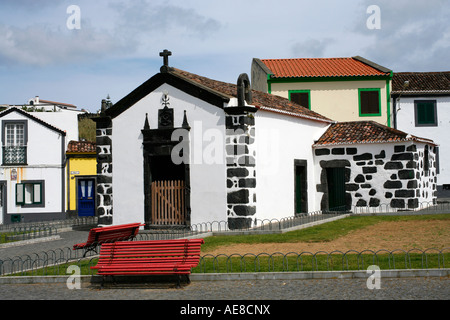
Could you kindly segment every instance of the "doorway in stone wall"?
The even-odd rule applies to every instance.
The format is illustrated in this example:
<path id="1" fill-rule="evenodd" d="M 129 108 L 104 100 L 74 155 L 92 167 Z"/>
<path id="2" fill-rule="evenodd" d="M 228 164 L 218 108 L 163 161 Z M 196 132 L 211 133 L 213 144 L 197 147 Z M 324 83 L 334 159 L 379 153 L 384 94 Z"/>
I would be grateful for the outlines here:
<path id="1" fill-rule="evenodd" d="M 177 128 L 173 124 L 173 110 L 166 107 L 159 110 L 158 117 L 158 129 L 150 129 L 148 118 L 146 117 L 144 127 L 141 131 L 143 136 L 144 192 L 144 217 L 146 228 L 157 228 L 186 227 L 190 225 L 190 167 L 188 159 L 189 149 L 189 137 L 188 133 L 190 129 L 185 113 L 182 126 Z M 177 129 L 182 129 L 181 132 L 186 133 L 179 138 L 182 140 L 172 140 L 172 135 Z M 182 142 L 186 148 L 181 149 L 179 154 L 175 153 L 177 161 L 174 161 L 173 149 Z M 165 95 L 164 99 L 168 99 Z"/>
<path id="2" fill-rule="evenodd" d="M 186 191 L 185 176 L 185 164 L 174 164 L 168 156 L 155 156 L 150 158 L 151 188 L 151 225 L 156 226 L 185 226 L 187 222 Z"/>
<path id="3" fill-rule="evenodd" d="M 327 181 L 328 193 L 328 211 L 345 211 L 346 209 L 345 181 L 345 167 L 335 167 L 333 168 L 326 168 Z"/>

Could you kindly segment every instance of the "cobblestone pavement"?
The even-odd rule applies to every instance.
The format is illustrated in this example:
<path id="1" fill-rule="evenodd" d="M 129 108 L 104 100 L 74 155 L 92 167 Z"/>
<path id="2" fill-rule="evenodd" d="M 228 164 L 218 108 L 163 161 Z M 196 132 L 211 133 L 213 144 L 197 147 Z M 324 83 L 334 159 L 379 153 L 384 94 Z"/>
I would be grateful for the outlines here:
<path id="1" fill-rule="evenodd" d="M 208 300 L 212 299 L 223 300 L 331 300 L 338 299 L 361 300 L 448 300 L 450 296 L 450 277 L 440 278 L 435 277 L 421 278 L 395 278 L 381 279 L 380 289 L 367 289 L 366 279 L 327 279 L 289 280 L 215 281 L 195 281 L 178 289 L 171 284 L 159 284 L 143 286 L 123 285 L 124 284 L 107 285 L 103 288 L 89 283 L 82 283 L 80 289 L 69 289 L 65 283 L 43 284 L 5 284 L 0 286 L 0 300 L 12 300 L 16 299 L 27 300 L 147 300 Z"/>

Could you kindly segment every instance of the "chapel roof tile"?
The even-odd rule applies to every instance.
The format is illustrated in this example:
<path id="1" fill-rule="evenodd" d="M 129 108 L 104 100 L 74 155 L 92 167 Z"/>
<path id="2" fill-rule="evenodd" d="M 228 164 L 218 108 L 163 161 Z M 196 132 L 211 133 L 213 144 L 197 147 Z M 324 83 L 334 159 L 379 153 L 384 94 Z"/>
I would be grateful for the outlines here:
<path id="1" fill-rule="evenodd" d="M 252 104 L 258 108 L 264 110 L 282 113 L 308 119 L 328 122 L 332 122 L 332 120 L 320 114 L 303 107 L 296 103 L 292 102 L 288 99 L 276 95 L 265 93 L 260 91 L 252 90 Z M 223 95 L 233 98 L 237 98 L 237 85 L 233 84 L 210 79 L 206 77 L 201 76 L 182 70 L 175 68 L 171 68 L 171 72 L 176 75 L 183 77 L 200 85 L 208 88 Z"/>
<path id="2" fill-rule="evenodd" d="M 417 137 L 396 129 L 385 126 L 373 121 L 353 121 L 349 122 L 340 122 L 332 124 L 313 146 L 315 147 L 331 145 L 349 144 L 374 143 L 404 142 L 409 141 L 415 141 L 428 143 L 434 145 L 433 141 L 428 139 Z"/>
<path id="3" fill-rule="evenodd" d="M 345 58 L 304 58 L 282 59 L 260 59 L 272 72 L 271 78 L 306 78 L 329 77 L 369 76 L 389 76 L 391 71 L 386 68 L 360 57 L 349 57 Z"/>

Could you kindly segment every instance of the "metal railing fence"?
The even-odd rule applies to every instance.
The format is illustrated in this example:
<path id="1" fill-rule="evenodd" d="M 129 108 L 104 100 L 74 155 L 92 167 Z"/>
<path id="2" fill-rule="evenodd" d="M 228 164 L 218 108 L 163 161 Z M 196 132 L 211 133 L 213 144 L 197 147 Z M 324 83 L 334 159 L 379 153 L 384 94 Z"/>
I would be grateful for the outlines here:
<path id="1" fill-rule="evenodd" d="M 390 270 L 403 269 L 424 269 L 439 268 L 437 269 L 449 268 L 446 262 L 450 257 L 450 248 L 445 248 L 441 249 L 431 248 L 423 250 L 414 248 L 410 250 L 397 249 L 393 250 L 382 249 L 377 251 L 371 250 L 358 251 L 354 250 L 343 251 L 335 250 L 331 252 L 319 251 L 314 253 L 305 251 L 299 253 L 295 252 L 283 253 L 279 252 L 273 253 L 263 253 L 255 254 L 251 253 L 241 254 L 232 254 L 228 255 L 224 254 L 213 255 L 207 254 L 202 256 L 199 264 L 194 271 L 201 273 L 268 272 L 291 272 L 314 271 L 345 271 L 364 270 L 371 265 L 381 265 L 382 269 Z"/>
<path id="2" fill-rule="evenodd" d="M 207 254 L 201 256 L 199 265 L 192 270 L 193 273 L 219 273 L 268 272 L 300 272 L 309 271 L 313 272 L 326 271 L 351 271 L 366 270 L 369 265 L 377 265 L 386 270 L 437 269 L 447 269 L 450 256 L 450 247 L 441 249 L 429 248 L 424 250 L 415 248 L 408 250 L 399 249 L 391 250 L 383 249 L 375 251 L 371 250 L 358 251 L 354 250 L 343 251 L 335 250 L 331 252 L 322 251 L 314 252 L 263 253 L 255 254 L 251 253 L 243 254 L 221 254 L 215 255 Z M 86 258 L 69 258 L 63 254 L 64 250 L 48 252 L 43 255 L 35 254 L 25 257 L 16 257 L 0 261 L 0 276 L 6 276 L 10 275 L 19 276 L 56 275 L 68 275 L 68 267 L 72 265 L 79 266 L 82 271 L 82 275 L 94 275 L 96 272 L 89 268 L 97 264 L 97 255 Z"/>
<path id="3" fill-rule="evenodd" d="M 16 222 L 8 224 L 0 224 L 0 232 L 7 232 L 12 229 L 32 227 L 38 228 L 41 227 L 46 227 L 50 226 L 57 229 L 69 228 L 73 227 L 82 226 L 92 226 L 98 224 L 98 217 L 93 216 L 91 217 L 84 217 L 70 218 L 57 220 L 53 220 L 33 222 Z"/>
<path id="4" fill-rule="evenodd" d="M 81 217 L 77 218 L 60 220 L 36 222 L 30 222 L 26 223 L 22 222 L 0 225 L 0 244 L 19 241 L 34 239 L 56 235 L 64 228 L 71 228 L 83 226 L 96 226 L 98 222 L 98 217 Z"/>
<path id="5" fill-rule="evenodd" d="M 51 226 L 47 226 L 41 225 L 39 226 L 15 226 L 11 228 L 7 231 L 0 232 L 0 243 L 7 243 L 11 242 L 28 240 L 33 239 L 51 236 L 57 234 L 57 228 Z"/>

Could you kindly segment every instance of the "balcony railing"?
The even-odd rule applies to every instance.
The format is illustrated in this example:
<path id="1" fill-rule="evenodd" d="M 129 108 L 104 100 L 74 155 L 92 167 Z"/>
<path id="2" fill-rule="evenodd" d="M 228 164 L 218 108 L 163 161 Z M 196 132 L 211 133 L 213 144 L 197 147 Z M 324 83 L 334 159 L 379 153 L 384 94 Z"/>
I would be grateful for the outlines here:
<path id="1" fill-rule="evenodd" d="M 26 164 L 27 162 L 27 147 L 25 146 L 3 146 L 3 165 L 9 165 Z"/>

